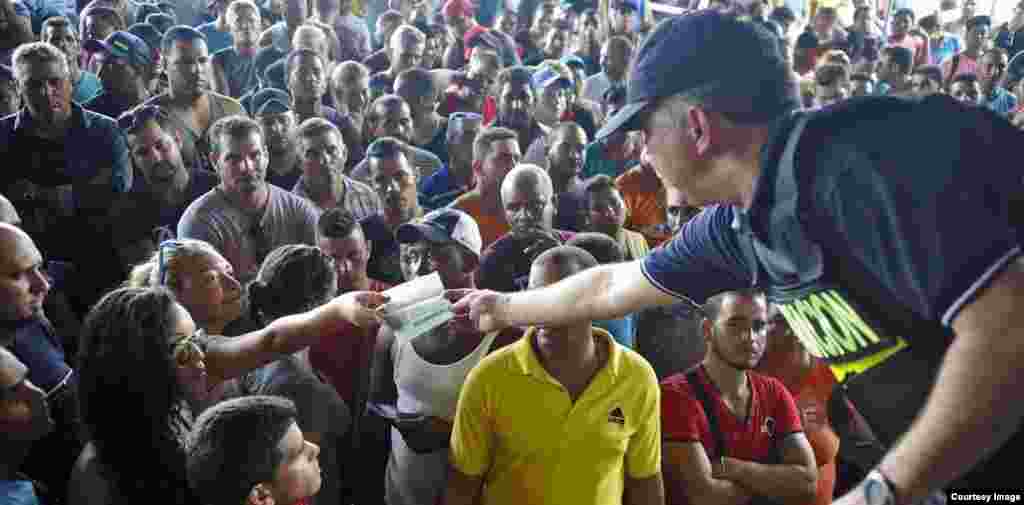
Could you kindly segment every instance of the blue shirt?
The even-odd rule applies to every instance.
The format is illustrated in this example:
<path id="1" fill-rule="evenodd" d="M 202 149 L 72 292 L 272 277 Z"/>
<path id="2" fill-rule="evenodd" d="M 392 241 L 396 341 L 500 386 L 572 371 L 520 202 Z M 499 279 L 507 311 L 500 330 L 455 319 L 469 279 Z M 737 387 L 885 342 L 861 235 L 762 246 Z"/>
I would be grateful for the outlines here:
<path id="1" fill-rule="evenodd" d="M 228 96 L 238 98 L 257 88 L 259 82 L 255 64 L 255 58 L 245 58 L 239 55 L 235 48 L 231 46 L 214 53 L 211 59 L 222 67 L 228 86 Z"/>
<path id="2" fill-rule="evenodd" d="M 24 107 L 16 113 L 0 119 L 0 159 L 16 159 L 22 162 L 10 166 L 0 178 L 5 182 L 27 179 L 42 186 L 53 186 L 86 183 L 97 176 L 100 168 L 111 167 L 111 186 L 114 192 L 123 193 L 131 190 L 133 173 L 126 140 L 113 119 L 84 109 L 78 104 L 72 103 L 71 123 L 66 138 L 58 142 L 35 137 L 30 130 L 33 119 Z"/>
<path id="3" fill-rule="evenodd" d="M 212 21 L 201 25 L 196 29 L 206 37 L 209 54 L 214 54 L 219 51 L 233 46 L 233 38 L 230 32 L 221 31 L 216 28 L 216 21 Z"/>
<path id="4" fill-rule="evenodd" d="M 42 505 L 34 491 L 34 487 L 32 481 L 20 480 L 14 480 L 10 481 L 0 481 L 0 503 L 7 505 Z"/>
<path id="5" fill-rule="evenodd" d="M 102 84 L 96 75 L 90 72 L 82 70 L 79 81 L 74 86 L 72 97 L 73 101 L 80 104 L 84 104 L 100 94 L 103 90 Z"/>
<path id="6" fill-rule="evenodd" d="M 137 105 L 121 99 L 110 93 L 104 91 L 90 100 L 84 103 L 83 107 L 87 110 L 102 114 L 116 120 L 121 114 Z"/>
<path id="7" fill-rule="evenodd" d="M 1017 98 L 1012 94 L 1000 87 L 996 87 L 992 96 L 984 101 L 984 106 L 996 113 L 1004 117 L 1008 116 L 1016 109 L 1017 103 Z"/>
<path id="8" fill-rule="evenodd" d="M 447 165 L 444 165 L 433 174 L 424 179 L 420 186 L 420 203 L 425 209 L 432 210 L 448 206 L 452 202 L 460 196 L 468 191 L 470 187 L 459 187 L 455 185 L 454 180 Z"/>
<path id="9" fill-rule="evenodd" d="M 616 342 L 633 350 L 635 339 L 635 322 L 633 314 L 619 319 L 593 321 L 593 325 L 607 331 L 612 335 Z"/>

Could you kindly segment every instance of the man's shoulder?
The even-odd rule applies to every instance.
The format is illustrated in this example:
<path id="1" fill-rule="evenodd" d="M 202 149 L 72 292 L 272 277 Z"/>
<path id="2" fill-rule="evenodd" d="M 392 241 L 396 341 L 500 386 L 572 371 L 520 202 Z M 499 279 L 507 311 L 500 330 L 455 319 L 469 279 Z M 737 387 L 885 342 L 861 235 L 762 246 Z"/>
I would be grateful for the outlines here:
<path id="1" fill-rule="evenodd" d="M 229 211 L 233 208 L 228 201 L 216 188 L 214 188 L 201 195 L 188 205 L 181 218 L 180 223 L 195 223 L 212 214 L 222 214 Z"/>
<path id="2" fill-rule="evenodd" d="M 270 200 L 273 205 L 296 210 L 303 212 L 311 212 L 316 213 L 315 208 L 311 202 L 305 198 L 295 194 L 290 191 L 276 186 L 272 184 L 267 183 L 268 190 L 270 191 Z"/>
<path id="3" fill-rule="evenodd" d="M 760 398 L 774 402 L 782 397 L 791 395 L 783 383 L 778 379 L 769 375 L 754 371 L 748 371 L 747 375 L 749 379 L 751 387 L 760 392 Z"/>
<path id="4" fill-rule="evenodd" d="M 627 347 L 616 342 L 612 341 L 611 345 L 617 346 L 617 350 L 620 354 L 620 368 L 621 380 L 640 386 L 644 389 L 655 390 L 659 388 L 659 384 L 656 373 L 650 363 L 637 352 Z"/>
<path id="5" fill-rule="evenodd" d="M 505 385 L 501 382 L 494 382 L 503 377 L 522 375 L 513 373 L 520 355 L 524 351 L 523 346 L 529 347 L 529 339 L 521 338 L 513 343 L 495 350 L 483 358 L 470 373 L 480 382 L 487 385 L 500 387 Z"/>
<path id="6" fill-rule="evenodd" d="M 243 109 L 240 102 L 234 98 L 211 91 L 210 90 L 209 95 L 213 101 L 218 102 L 228 115 L 237 114 L 243 114 Z"/>

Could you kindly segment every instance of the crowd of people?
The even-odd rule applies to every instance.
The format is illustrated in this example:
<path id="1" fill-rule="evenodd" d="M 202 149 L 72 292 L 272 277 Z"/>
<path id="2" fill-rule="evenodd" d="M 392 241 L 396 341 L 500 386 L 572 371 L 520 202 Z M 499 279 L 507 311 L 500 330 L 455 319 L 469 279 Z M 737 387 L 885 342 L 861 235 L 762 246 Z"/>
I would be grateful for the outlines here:
<path id="1" fill-rule="evenodd" d="M 202 504 L 207 505 L 663 504 L 900 505 L 943 502 L 942 487 L 992 484 L 1020 422 L 1019 408 L 984 430 L 956 412 L 989 412 L 987 402 L 956 411 L 943 359 L 955 336 L 1018 329 L 1013 294 L 1020 238 L 1014 225 L 1021 181 L 994 146 L 1014 145 L 1024 112 L 1024 5 L 1003 25 L 967 6 L 956 20 L 905 8 L 884 12 L 867 0 L 854 0 L 849 26 L 834 6 L 811 4 L 805 13 L 765 1 L 665 2 L 669 15 L 640 0 L 522 0 L 516 7 L 491 0 L 221 0 L 138 3 L 132 0 L 0 0 L 0 161 L 0 294 L 0 505 Z M 390 288 L 435 273 L 456 310 L 451 320 L 413 339 L 380 315 Z M 933 428 L 937 401 L 954 429 L 991 432 L 970 457 Z M 998 401 L 997 388 L 972 375 L 976 402 Z M 1006 389 L 1016 376 L 992 362 L 987 375 Z M 985 326 L 981 303 L 1008 316 L 1003 326 Z M 989 352 L 1010 362 L 1014 347 Z"/>

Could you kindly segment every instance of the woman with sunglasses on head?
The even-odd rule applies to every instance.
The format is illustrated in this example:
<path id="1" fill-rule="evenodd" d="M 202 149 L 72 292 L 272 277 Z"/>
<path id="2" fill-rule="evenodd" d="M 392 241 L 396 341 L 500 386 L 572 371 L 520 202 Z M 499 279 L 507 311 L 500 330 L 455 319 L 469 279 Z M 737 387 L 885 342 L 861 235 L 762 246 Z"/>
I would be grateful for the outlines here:
<path id="1" fill-rule="evenodd" d="M 211 334 L 237 335 L 239 326 L 248 326 L 243 317 L 246 313 L 246 297 L 241 285 L 234 275 L 233 267 L 213 246 L 206 242 L 192 239 L 162 241 L 147 262 L 137 265 L 133 270 L 125 286 L 136 287 L 164 286 L 172 291 L 176 298 L 189 312 L 198 326 Z"/>
<path id="2" fill-rule="evenodd" d="M 79 368 L 81 417 L 91 440 L 75 465 L 69 489 L 73 502 L 92 505 L 150 503 L 156 495 L 161 503 L 191 505 L 198 502 L 188 489 L 183 441 L 203 399 L 207 385 L 238 377 L 278 358 L 295 353 L 328 334 L 345 320 L 362 327 L 376 321 L 376 309 L 386 298 L 378 293 L 351 292 L 308 312 L 276 319 L 263 329 L 234 338 L 208 336 L 168 288 L 156 287 L 117 289 L 101 299 L 87 317 L 82 330 Z"/>
<path id="3" fill-rule="evenodd" d="M 341 475 L 338 454 L 341 443 L 351 424 L 350 409 L 332 386 L 322 381 L 310 362 L 308 347 L 253 371 L 228 384 L 224 397 L 256 395 L 272 395 L 285 397 L 293 402 L 298 413 L 296 420 L 306 439 L 320 447 L 320 467 L 322 471 L 322 484 L 316 498 L 317 503 L 332 504 L 341 503 Z M 328 303 L 338 292 L 337 274 L 333 259 L 318 248 L 306 245 L 285 245 L 271 252 L 264 261 L 256 277 L 246 288 L 253 318 L 266 327 L 280 318 L 314 309 Z"/>

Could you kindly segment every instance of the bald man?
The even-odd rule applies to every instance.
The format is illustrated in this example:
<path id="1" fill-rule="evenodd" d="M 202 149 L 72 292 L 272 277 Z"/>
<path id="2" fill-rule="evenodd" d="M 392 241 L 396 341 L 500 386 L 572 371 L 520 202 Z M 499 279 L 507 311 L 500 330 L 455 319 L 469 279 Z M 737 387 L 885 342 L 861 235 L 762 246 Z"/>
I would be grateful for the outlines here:
<path id="1" fill-rule="evenodd" d="M 75 436 L 79 433 L 74 409 L 75 397 L 75 375 L 65 358 L 61 339 L 54 332 L 43 311 L 43 303 L 50 290 L 50 282 L 44 268 L 42 255 L 31 238 L 24 231 L 10 224 L 0 222 L 0 322 L 0 346 L 7 349 L 28 368 L 26 378 L 45 393 L 59 427 L 50 435 L 34 445 L 22 470 L 33 478 L 43 481 L 52 489 L 63 489 L 70 474 L 70 467 L 82 446 Z"/>
<path id="2" fill-rule="evenodd" d="M 570 232 L 553 229 L 556 202 L 552 180 L 546 170 L 534 164 L 520 164 L 507 174 L 501 184 L 501 198 L 506 220 L 511 228 L 510 234 L 524 234 L 534 232 L 541 232 L 545 234 L 555 234 L 562 243 L 574 235 Z"/>
<path id="3" fill-rule="evenodd" d="M 527 502 L 539 505 L 563 503 L 606 503 L 609 497 L 624 497 L 623 504 L 663 504 L 664 500 L 661 473 L 660 396 L 654 371 L 639 355 L 616 343 L 607 332 L 591 326 L 591 321 L 583 321 L 560 327 L 529 328 L 519 341 L 497 351 L 481 361 L 469 375 L 461 392 L 451 440 L 450 469 L 444 501 L 446 505 L 502 502 L 501 497 L 519 495 L 528 489 Z M 531 266 L 529 288 L 540 288 L 597 265 L 593 256 L 580 248 L 560 246 L 539 255 Z"/>
<path id="4" fill-rule="evenodd" d="M 2 195 L 0 195 L 0 223 L 4 223 L 19 227 L 21 226 L 22 221 L 17 211 L 9 199 Z"/>

